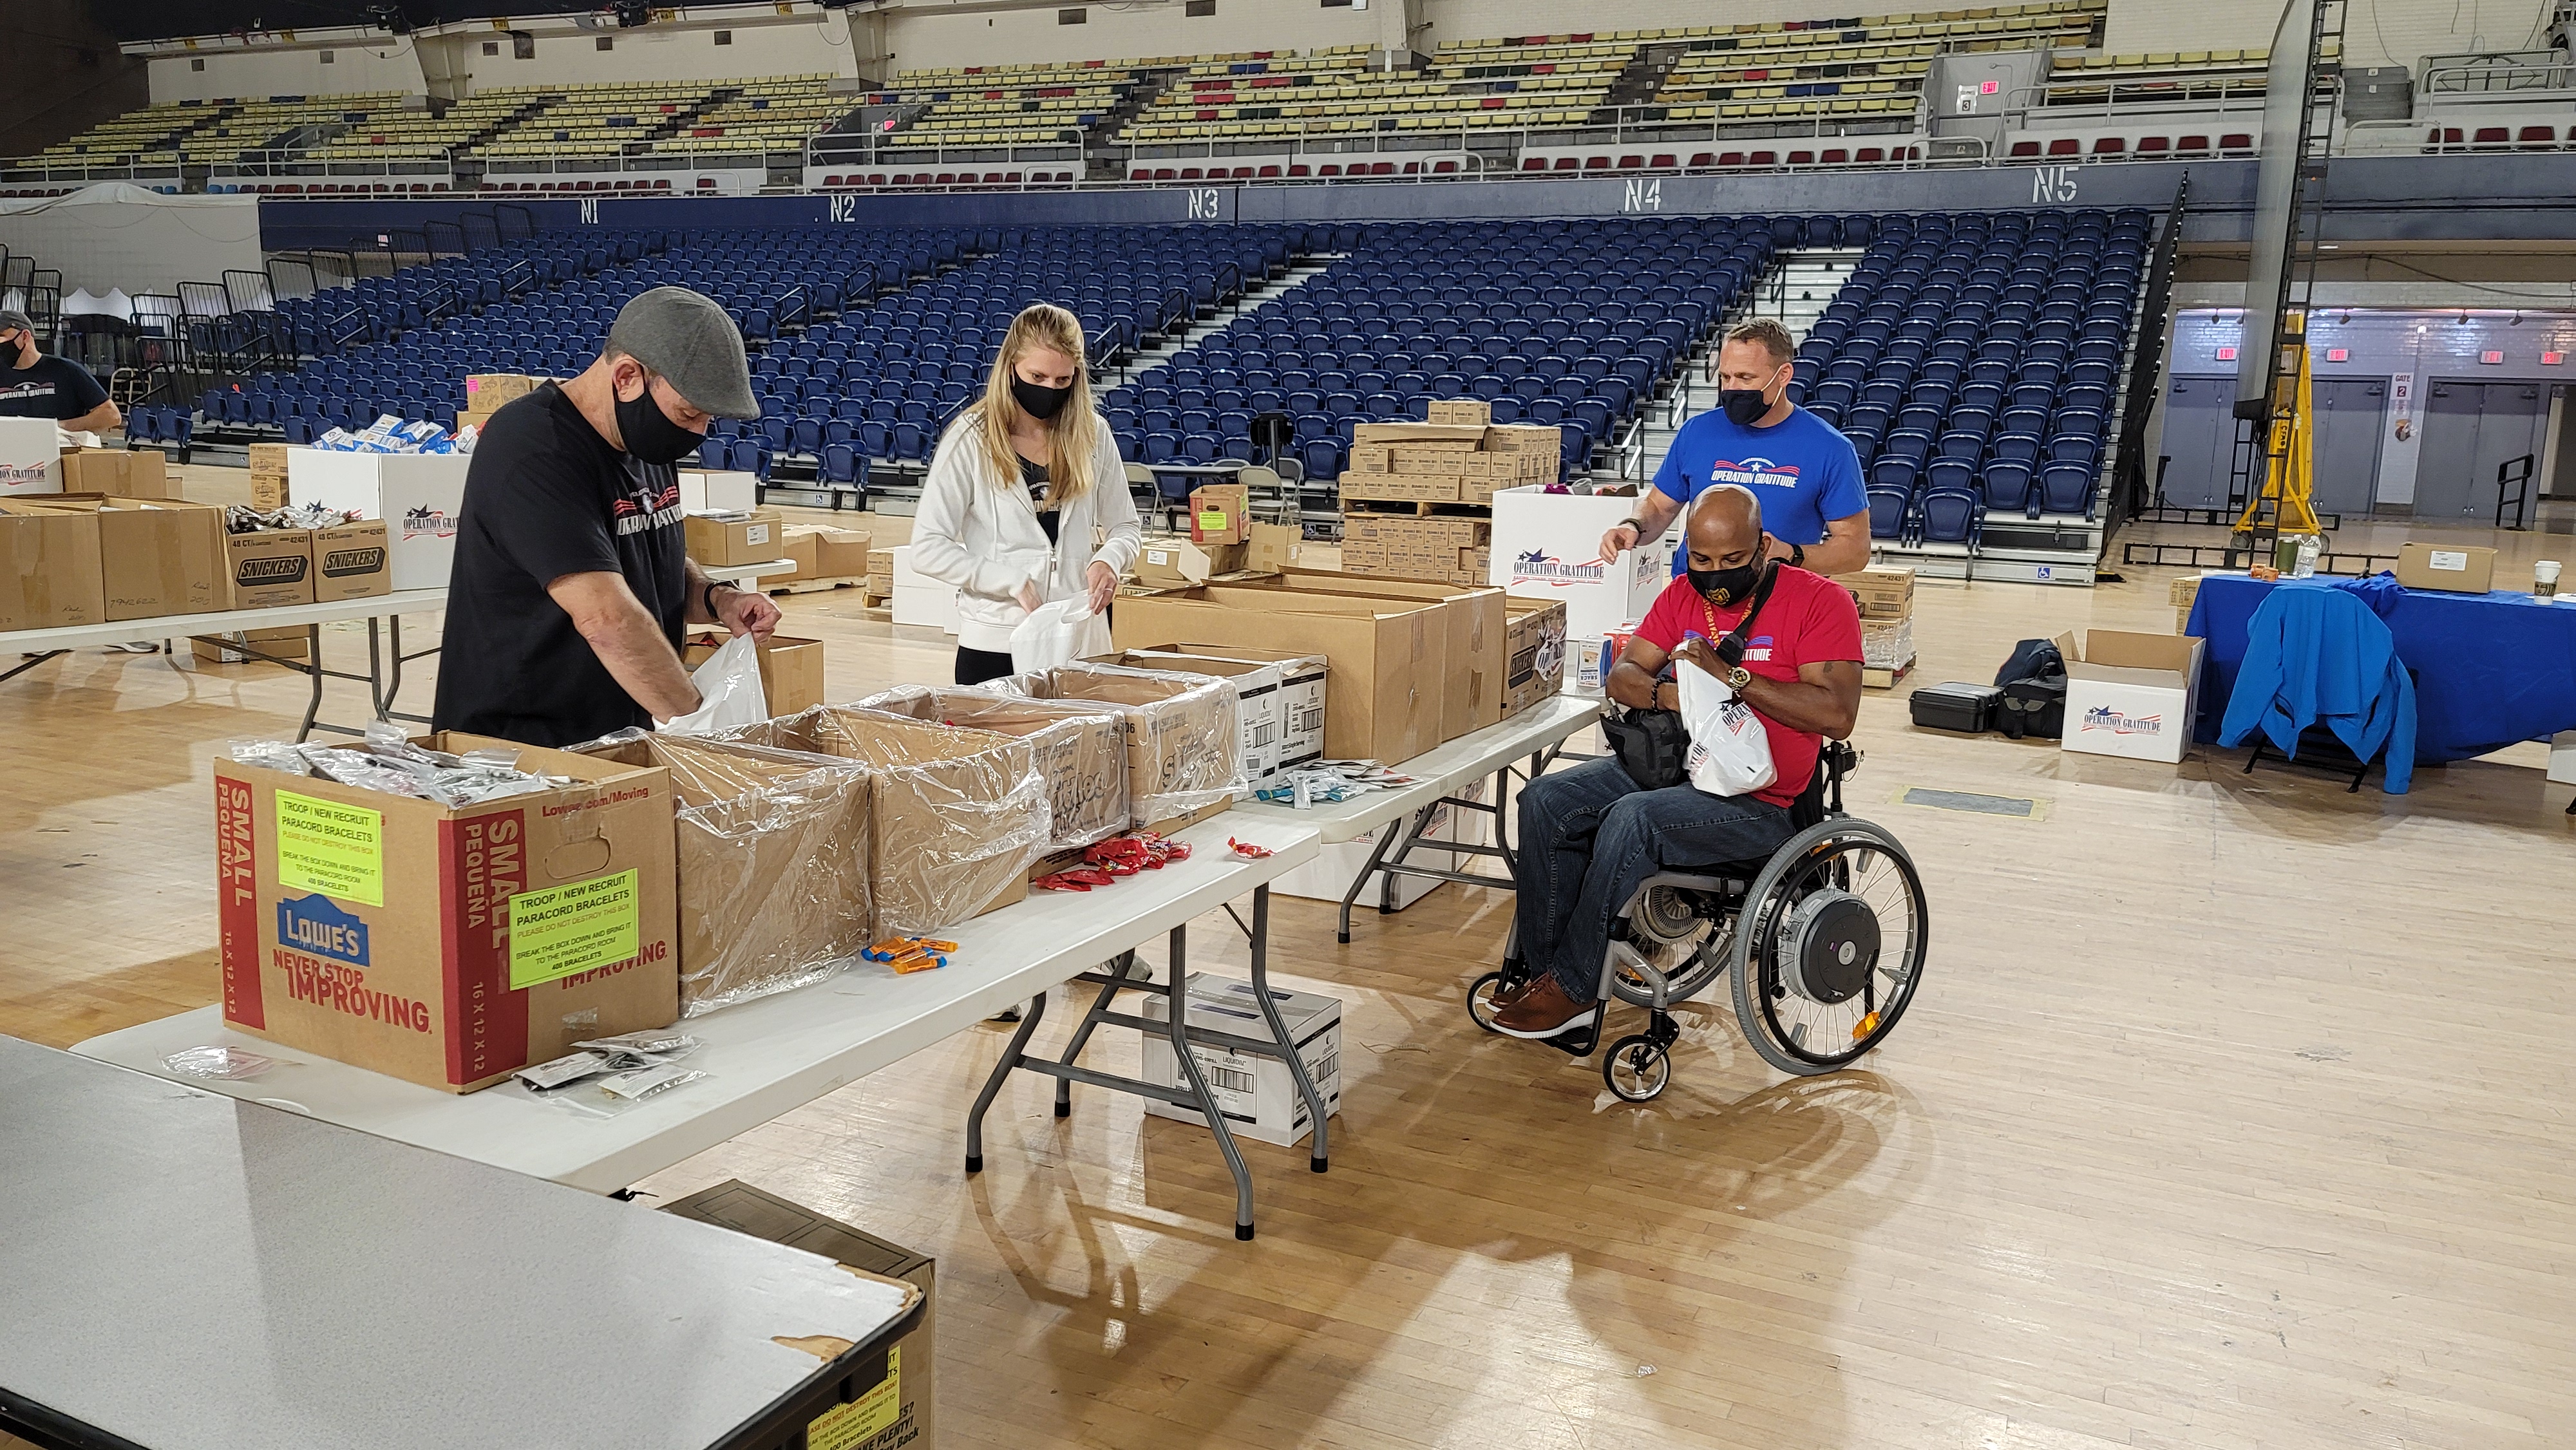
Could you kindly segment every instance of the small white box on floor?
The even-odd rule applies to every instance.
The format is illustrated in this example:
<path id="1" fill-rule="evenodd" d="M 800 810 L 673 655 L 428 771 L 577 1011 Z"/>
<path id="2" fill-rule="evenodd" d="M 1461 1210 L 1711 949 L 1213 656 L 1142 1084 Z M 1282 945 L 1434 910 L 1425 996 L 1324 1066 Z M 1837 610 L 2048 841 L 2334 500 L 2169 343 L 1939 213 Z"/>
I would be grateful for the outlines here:
<path id="1" fill-rule="evenodd" d="M 1214 1044 L 1194 1044 L 1193 1053 L 1217 1105 L 1235 1136 L 1291 1147 L 1309 1135 L 1308 1109 L 1285 1062 L 1271 1056 L 1242 1053 Z M 1342 1003 L 1340 999 L 1272 986 L 1272 998 L 1329 1116 L 1337 1116 L 1341 1092 Z M 1247 981 L 1193 972 L 1188 980 L 1188 1026 L 1262 1040 L 1272 1036 Z M 1159 1085 L 1184 1085 L 1168 1036 L 1150 1031 L 1143 1036 L 1142 1080 Z M 1199 1111 L 1147 1099 L 1146 1113 L 1204 1126 Z M 1166 1020 L 1167 998 L 1148 997 L 1140 1015 L 1158 1023 Z"/>
<path id="2" fill-rule="evenodd" d="M 1488 581 L 1515 596 L 1561 600 L 1567 605 L 1566 633 L 1569 642 L 1598 637 L 1626 622 L 1641 619 L 1670 580 L 1673 540 L 1647 541 L 1609 565 L 1598 558 L 1602 534 L 1639 511 L 1642 497 L 1545 493 L 1539 485 L 1498 490 L 1491 499 L 1493 515 Z"/>
<path id="3" fill-rule="evenodd" d="M 470 455 L 361 454 L 297 447 L 288 449 L 288 498 L 294 505 L 320 504 L 388 522 L 390 588 L 396 591 L 447 587 L 450 577 Z"/>
<path id="4" fill-rule="evenodd" d="M 2188 751 L 2193 733 L 2204 640 L 2194 637 L 2090 629 L 2079 656 L 2072 631 L 2055 638 L 2066 664 L 2068 684 L 2061 741 L 2064 750 L 2164 762 L 2179 762 Z"/>
<path id="5" fill-rule="evenodd" d="M 53 420 L 37 418 L 0 418 L 0 497 L 59 493 L 63 491 L 58 427 Z"/>
<path id="6" fill-rule="evenodd" d="M 1376 832 L 1355 840 L 1321 845 L 1314 859 L 1277 877 L 1271 887 L 1276 894 L 1339 903 L 1375 849 Z M 1462 868 L 1481 857 L 1457 855 L 1431 849 L 1433 841 L 1483 845 L 1491 841 L 1491 814 L 1444 805 L 1436 808 L 1432 822 L 1409 860 L 1437 868 Z M 1448 882 L 1398 873 L 1374 880 L 1356 901 L 1354 906 L 1403 910 Z M 1488 783 L 1481 779 L 1453 793 L 1458 798 L 1481 802 Z M 1498 884 L 1508 884 L 1507 878 L 1498 878 Z"/>
<path id="7" fill-rule="evenodd" d="M 957 587 L 921 574 L 910 566 L 910 544 L 891 549 L 893 568 L 890 600 L 892 623 L 939 628 L 951 635 L 958 633 Z"/>
<path id="8" fill-rule="evenodd" d="M 2576 730 L 2558 732 L 2551 740 L 2546 777 L 2551 782 L 2576 784 Z"/>

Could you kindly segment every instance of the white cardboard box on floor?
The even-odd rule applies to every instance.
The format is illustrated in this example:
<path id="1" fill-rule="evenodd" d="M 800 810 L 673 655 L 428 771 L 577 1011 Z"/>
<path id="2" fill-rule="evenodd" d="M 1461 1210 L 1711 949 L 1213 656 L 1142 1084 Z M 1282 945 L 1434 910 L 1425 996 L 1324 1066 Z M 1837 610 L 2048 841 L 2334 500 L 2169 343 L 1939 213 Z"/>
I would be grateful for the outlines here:
<path id="1" fill-rule="evenodd" d="M 2064 750 L 2164 762 L 2179 762 L 2188 751 L 2193 733 L 2204 640 L 2194 637 L 2090 629 L 2079 657 L 2073 632 L 2061 633 L 2055 640 L 2065 660 L 2068 678 L 2061 743 Z"/>
<path id="2" fill-rule="evenodd" d="M 2576 784 L 2576 730 L 2561 731 L 2552 737 L 2547 769 L 2545 778 L 2551 782 Z"/>
<path id="3" fill-rule="evenodd" d="M 388 522 L 391 588 L 396 591 L 445 587 L 449 584 L 469 455 L 378 455 L 297 447 L 288 449 L 288 498 L 294 505 L 319 504 Z"/>
<path id="4" fill-rule="evenodd" d="M 952 635 L 958 633 L 957 587 L 922 574 L 910 567 L 911 546 L 907 544 L 891 550 L 893 565 L 890 602 L 892 623 L 939 628 Z"/>
<path id="5" fill-rule="evenodd" d="M 1269 1056 L 1239 1053 L 1217 1045 L 1194 1045 L 1193 1052 L 1219 1109 L 1234 1135 L 1288 1147 L 1302 1141 L 1309 1133 L 1308 1109 L 1284 1061 Z M 1330 1116 L 1339 1114 L 1342 1005 L 1340 999 L 1272 986 L 1273 1000 Z M 1258 1039 L 1272 1036 L 1246 981 L 1193 971 L 1188 982 L 1188 1025 Z M 1177 1060 L 1167 1036 L 1150 1032 L 1143 1036 L 1142 1080 L 1163 1085 L 1182 1086 Z M 1204 1120 L 1197 1110 L 1147 1099 L 1147 1113 L 1203 1126 Z M 1166 1021 L 1167 998 L 1147 998 L 1140 1015 L 1151 1021 Z"/>
<path id="6" fill-rule="evenodd" d="M 58 428 L 54 420 L 35 418 L 0 418 L 0 497 L 59 493 L 63 491 Z"/>
<path id="7" fill-rule="evenodd" d="M 1645 501 L 1641 497 L 1545 493 L 1540 485 L 1502 489 L 1493 495 L 1489 582 L 1516 596 L 1564 601 L 1567 606 L 1567 640 L 1597 638 L 1625 622 L 1641 619 L 1671 578 L 1672 537 L 1643 544 L 1609 565 L 1599 560 L 1599 541 L 1606 531 L 1637 512 Z"/>

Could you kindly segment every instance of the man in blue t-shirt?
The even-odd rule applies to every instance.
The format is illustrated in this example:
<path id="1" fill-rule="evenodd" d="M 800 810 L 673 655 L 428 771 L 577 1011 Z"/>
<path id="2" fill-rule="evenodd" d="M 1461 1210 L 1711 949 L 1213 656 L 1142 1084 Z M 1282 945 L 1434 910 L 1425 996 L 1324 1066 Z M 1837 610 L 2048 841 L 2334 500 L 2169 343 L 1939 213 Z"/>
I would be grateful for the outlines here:
<path id="1" fill-rule="evenodd" d="M 1729 330 L 1718 356 L 1721 406 L 1694 417 L 1681 427 L 1637 513 L 1604 533 L 1600 558 L 1611 562 L 1643 540 L 1658 540 L 1687 504 L 1712 485 L 1735 484 L 1756 494 L 1777 557 L 1821 575 L 1848 573 L 1868 566 L 1871 545 L 1868 501 L 1854 446 L 1837 429 L 1787 399 L 1795 347 L 1787 330 L 1777 320 L 1756 318 Z"/>

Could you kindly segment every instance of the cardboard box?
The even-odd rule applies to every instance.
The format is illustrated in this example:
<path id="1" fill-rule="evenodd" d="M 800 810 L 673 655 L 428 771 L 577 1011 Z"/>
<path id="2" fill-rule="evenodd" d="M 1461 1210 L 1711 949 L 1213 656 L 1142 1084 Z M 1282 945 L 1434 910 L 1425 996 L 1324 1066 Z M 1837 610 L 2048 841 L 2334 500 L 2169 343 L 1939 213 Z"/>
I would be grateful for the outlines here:
<path id="1" fill-rule="evenodd" d="M 1440 603 L 1444 614 L 1446 675 L 1441 683 L 1441 737 L 1443 742 L 1499 722 L 1504 716 L 1504 690 L 1511 663 L 1505 594 L 1492 586 L 1355 577 L 1334 571 L 1296 570 L 1281 575 L 1276 587 L 1303 592 L 1367 598 Z"/>
<path id="2" fill-rule="evenodd" d="M 0 417 L 0 499 L 25 495 L 56 494 L 64 491 L 58 428 L 52 419 Z"/>
<path id="3" fill-rule="evenodd" d="M 1353 442 L 1355 448 L 1414 443 L 1455 443 L 1475 447 L 1481 444 L 1487 431 L 1485 427 L 1473 424 L 1370 422 L 1355 424 Z"/>
<path id="4" fill-rule="evenodd" d="M 99 523 L 91 512 L 46 507 L 35 499 L 0 499 L 0 555 L 11 562 L 10 582 L 0 586 L 0 632 L 107 623 Z"/>
<path id="5" fill-rule="evenodd" d="M 1192 651 L 1258 658 L 1246 650 L 1278 650 L 1327 658 L 1325 755 L 1332 758 L 1371 758 L 1392 764 L 1411 759 L 1441 742 L 1441 681 L 1446 673 L 1447 619 L 1436 602 L 1304 594 L 1295 608 L 1285 608 L 1278 590 L 1213 584 L 1198 589 L 1116 600 L 1112 613 L 1113 640 L 1122 650 L 1185 640 Z"/>
<path id="6" fill-rule="evenodd" d="M 911 1283 L 927 1303 L 917 1326 L 890 1345 L 885 1378 L 875 1386 L 856 1386 L 854 1398 L 809 1426 L 802 1443 L 818 1450 L 936 1450 L 935 1261 L 737 1181 L 727 1181 L 663 1206 L 666 1211 L 827 1257 L 867 1276 Z M 826 1426 L 824 1421 L 857 1411 L 882 1428 L 864 1438 Z"/>
<path id="7" fill-rule="evenodd" d="M 93 493 L 132 499 L 161 499 L 178 497 L 167 472 L 166 458 L 159 450 L 79 449 L 60 456 L 64 492 Z"/>
<path id="8" fill-rule="evenodd" d="M 538 377 L 512 374 L 468 375 L 464 385 L 463 412 L 490 413 L 534 390 L 546 380 Z"/>
<path id="9" fill-rule="evenodd" d="M 894 561 L 894 549 L 870 549 L 867 561 L 868 592 L 877 595 L 891 595 L 893 587 Z"/>
<path id="10" fill-rule="evenodd" d="M 1539 487 L 1520 487 L 1496 492 L 1488 580 L 1517 596 L 1558 599 L 1566 603 L 1568 640 L 1596 639 L 1619 625 L 1641 619 L 1671 579 L 1672 545 L 1658 541 L 1627 552 L 1613 565 L 1597 558 L 1600 536 L 1640 507 L 1636 497 L 1543 493 Z"/>
<path id="11" fill-rule="evenodd" d="M 1562 601 L 1505 598 L 1507 662 L 1504 675 L 1503 716 L 1509 718 L 1564 690 L 1567 656 L 1566 608 Z"/>
<path id="12" fill-rule="evenodd" d="M 1147 652 L 1122 652 L 1106 662 L 1128 668 L 1207 675 L 1230 681 L 1235 687 L 1241 735 L 1241 759 L 1244 779 L 1257 790 L 1275 778 L 1281 769 L 1281 742 L 1284 733 L 1283 664 L 1273 661 L 1233 660 L 1163 651 Z"/>
<path id="13" fill-rule="evenodd" d="M 65 493 L 42 501 L 44 507 L 93 514 L 97 523 L 107 622 L 218 611 L 231 607 L 224 577 L 223 510 L 177 500 L 129 500 Z"/>
<path id="14" fill-rule="evenodd" d="M 1181 587 L 1205 583 L 1219 575 L 1243 573 L 1248 562 L 1248 543 L 1207 546 L 1180 539 L 1157 539 L 1146 543 L 1139 554 L 1135 574 L 1139 583 L 1154 588 Z"/>
<path id="15" fill-rule="evenodd" d="M 787 580 L 810 581 L 818 577 L 816 543 L 811 533 L 797 533 L 792 525 L 782 531 L 780 554 L 792 567 L 791 573 L 782 579 L 771 575 L 773 583 Z"/>
<path id="16" fill-rule="evenodd" d="M 1899 670 L 1910 666 L 1915 658 L 1911 619 L 1876 619 L 1864 620 L 1862 626 L 1864 668 L 1878 670 Z"/>
<path id="17" fill-rule="evenodd" d="M 867 532 L 834 526 L 790 524 L 784 529 L 790 557 L 799 561 L 799 577 L 822 579 L 860 579 L 869 574 L 872 539 Z"/>
<path id="18" fill-rule="evenodd" d="M 1455 502 L 1460 500 L 1462 481 L 1458 476 L 1420 473 L 1344 472 L 1337 482 L 1339 497 L 1346 502 L 1388 501 L 1403 502 Z"/>
<path id="19" fill-rule="evenodd" d="M 1233 1136 L 1291 1147 L 1310 1133 L 1309 1110 L 1286 1064 L 1273 1056 L 1239 1053 L 1222 1045 L 1193 1043 L 1191 1051 L 1209 1091 Z M 1273 1001 L 1329 1117 L 1339 1114 L 1342 1002 L 1335 998 L 1272 986 Z M 1187 986 L 1187 1025 L 1257 1039 L 1271 1036 L 1249 982 L 1192 971 Z M 1181 1086 L 1184 1079 L 1167 1034 L 1159 1032 L 1143 1033 L 1142 1080 L 1159 1085 Z M 1205 1126 L 1198 1111 L 1147 1098 L 1147 1114 Z M 1148 997 L 1140 1013 L 1148 1022 L 1168 1022 L 1168 997 Z"/>
<path id="20" fill-rule="evenodd" d="M 1247 484 L 1205 484 L 1192 490 L 1190 497 L 1191 541 L 1202 546 L 1232 545 L 1248 542 L 1250 535 L 1250 496 Z"/>
<path id="21" fill-rule="evenodd" d="M 2165 762 L 2179 762 L 2191 745 L 2204 644 L 2200 638 L 2090 629 L 2079 652 L 2072 631 L 2055 636 L 2069 675 L 2062 746 L 2065 750 Z"/>
<path id="22" fill-rule="evenodd" d="M 451 573 L 457 525 L 472 455 L 368 455 L 295 447 L 288 454 L 290 500 L 298 505 L 317 504 L 388 523 L 389 581 L 392 592 L 446 587 Z"/>
<path id="23" fill-rule="evenodd" d="M 1276 573 L 1298 564 L 1304 548 L 1303 528 L 1298 525 L 1256 523 L 1251 525 L 1244 568 L 1252 573 Z"/>
<path id="24" fill-rule="evenodd" d="M 1474 445 L 1451 443 L 1413 443 L 1392 446 L 1387 451 L 1389 471 L 1397 475 L 1442 475 L 1455 479 L 1464 472 Z"/>
<path id="25" fill-rule="evenodd" d="M 1220 673 L 1200 666 L 1209 661 L 1276 664 L 1280 669 L 1279 748 L 1280 768 L 1293 769 L 1324 757 L 1328 663 L 1324 656 L 1244 647 L 1173 643 L 1126 651 L 1126 657 L 1141 661 L 1170 660 L 1170 665 L 1148 667 L 1182 668 L 1202 673 Z"/>
<path id="26" fill-rule="evenodd" d="M 284 508 L 289 503 L 289 445 L 281 443 L 254 443 L 247 446 L 252 506 L 265 512 Z"/>
<path id="27" fill-rule="evenodd" d="M 380 596 L 391 593 L 390 526 L 381 519 L 361 521 L 312 531 L 311 540 L 313 597 L 317 604 Z"/>
<path id="28" fill-rule="evenodd" d="M 681 492 L 681 505 L 684 513 L 717 513 L 758 508 L 758 477 L 750 472 L 683 468 L 676 470 Z"/>
<path id="29" fill-rule="evenodd" d="M 1836 581 L 1853 594 L 1862 619 L 1866 621 L 1892 621 L 1910 618 L 1916 576 L 1910 567 L 1872 567 L 1835 577 Z"/>
<path id="30" fill-rule="evenodd" d="M 2479 594 L 2492 592 L 2496 550 L 2488 547 L 2443 545 L 2410 541 L 2401 545 L 2395 573 L 2398 582 L 2408 589 Z"/>
<path id="31" fill-rule="evenodd" d="M 202 662 L 228 665 L 305 658 L 309 651 L 309 632 L 304 626 L 228 632 L 220 635 L 194 637 L 191 642 L 194 656 Z"/>
<path id="32" fill-rule="evenodd" d="M 259 609 L 315 602 L 313 570 L 313 532 L 308 530 L 288 529 L 225 534 L 224 538 L 227 607 L 233 609 Z"/>
<path id="33" fill-rule="evenodd" d="M 461 411 L 457 419 L 457 430 L 460 434 L 468 428 L 474 429 L 478 437 L 489 425 L 497 410 Z"/>
<path id="34" fill-rule="evenodd" d="M 225 1024 L 306 1051 L 445 1091 L 466 1092 L 500 1081 L 517 1068 L 561 1056 L 575 1040 L 669 1025 L 678 1016 L 673 795 L 664 770 L 445 732 L 421 742 L 434 749 L 515 748 L 522 767 L 573 778 L 565 787 L 456 808 L 219 759 L 214 763 L 222 1008 Z"/>
<path id="35" fill-rule="evenodd" d="M 683 522 L 687 556 L 705 567 L 729 567 L 770 562 L 783 557 L 785 544 L 782 519 L 774 510 L 756 509 L 739 516 L 686 516 Z"/>
<path id="36" fill-rule="evenodd" d="M 1246 777 L 1241 752 L 1242 728 L 1236 690 L 1230 681 L 1203 674 L 1079 664 L 997 681 L 997 688 L 1039 699 L 1102 704 L 1119 709 L 1125 724 L 1131 817 L 1137 826 L 1165 834 L 1229 808 Z"/>
<path id="37" fill-rule="evenodd" d="M 1125 716 L 1115 707 L 1080 701 L 1039 700 L 983 688 L 906 685 L 867 698 L 850 707 L 1017 737 L 1031 742 L 1037 770 L 1047 780 L 1050 808 L 1050 852 L 1072 850 L 1126 831 L 1131 826 Z M 1042 860 L 1041 868 L 1059 869 Z"/>
<path id="38" fill-rule="evenodd" d="M 818 640 L 774 635 L 757 647 L 767 713 L 774 718 L 810 710 L 824 702 L 824 645 Z M 710 632 L 686 640 L 681 655 L 683 666 L 694 671 L 722 645 L 724 637 Z"/>
<path id="39" fill-rule="evenodd" d="M 1486 583 L 1492 523 L 1482 518 L 1434 517 L 1420 518 L 1397 515 L 1345 514 L 1342 574 L 1379 576 L 1480 586 Z"/>
<path id="40" fill-rule="evenodd" d="M 1441 399 L 1428 403 L 1427 422 L 1434 424 L 1471 425 L 1481 428 L 1491 423 L 1491 403 L 1477 399 Z"/>

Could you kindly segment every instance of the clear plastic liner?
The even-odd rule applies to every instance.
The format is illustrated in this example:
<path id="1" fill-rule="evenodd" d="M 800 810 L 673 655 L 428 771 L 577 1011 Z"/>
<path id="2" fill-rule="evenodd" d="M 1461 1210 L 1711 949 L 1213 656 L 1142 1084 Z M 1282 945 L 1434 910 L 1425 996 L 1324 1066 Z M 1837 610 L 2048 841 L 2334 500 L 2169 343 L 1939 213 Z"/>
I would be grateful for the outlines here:
<path id="1" fill-rule="evenodd" d="M 719 740 L 836 757 L 868 765 L 873 790 L 871 884 L 878 936 L 926 933 L 966 921 L 1014 888 L 1024 889 L 1027 867 L 1051 843 L 1049 789 L 1029 741 L 985 731 L 937 725 L 871 710 L 826 706 L 724 732 Z"/>
<path id="2" fill-rule="evenodd" d="M 1086 664 L 1077 664 L 995 680 L 992 689 L 1040 700 L 1116 705 L 1126 717 L 1131 820 L 1138 828 L 1165 825 L 1247 796 L 1251 788 L 1241 766 L 1240 699 L 1232 680 L 1199 674 Z"/>
<path id="3" fill-rule="evenodd" d="M 572 783 L 569 777 L 520 770 L 516 749 L 480 748 L 459 754 L 427 749 L 406 739 L 399 725 L 380 720 L 370 724 L 363 744 L 295 744 L 271 740 L 230 741 L 226 754 L 234 762 L 457 807 L 513 796 L 559 789 Z"/>
<path id="4" fill-rule="evenodd" d="M 668 770 L 676 804 L 682 1018 L 823 980 L 851 962 L 875 938 L 871 878 L 871 780 L 864 767 L 814 754 L 627 730 L 575 750 Z M 611 1039 L 579 1045 L 666 1052 L 637 1043 Z"/>
<path id="5" fill-rule="evenodd" d="M 224 512 L 227 533 L 242 534 L 265 531 L 329 529 L 360 521 L 363 515 L 357 510 L 336 509 L 317 503 L 292 505 L 272 510 L 260 510 L 244 504 L 229 504 Z"/>
<path id="6" fill-rule="evenodd" d="M 1131 819 L 1123 711 L 1085 702 L 1046 701 L 969 687 L 902 685 L 861 700 L 850 707 L 1023 738 L 1033 747 L 1037 769 L 1047 780 L 1052 827 L 1049 851 L 1076 850 L 1130 829 Z"/>

